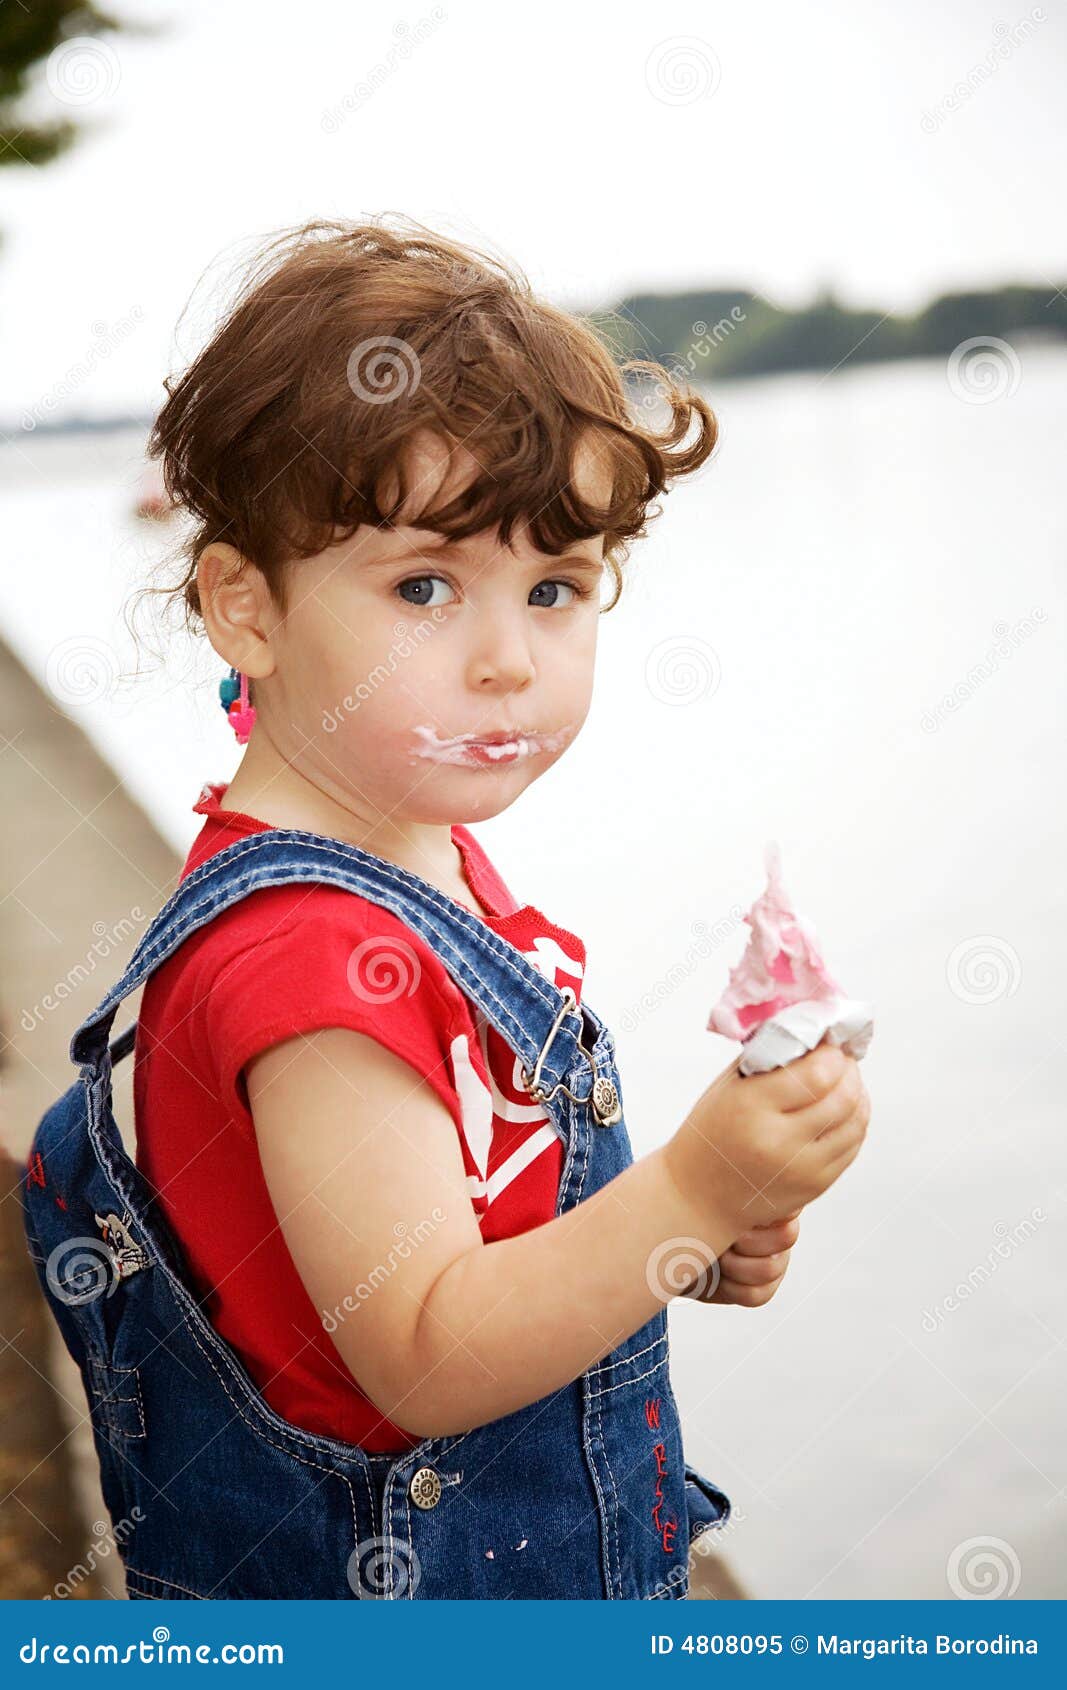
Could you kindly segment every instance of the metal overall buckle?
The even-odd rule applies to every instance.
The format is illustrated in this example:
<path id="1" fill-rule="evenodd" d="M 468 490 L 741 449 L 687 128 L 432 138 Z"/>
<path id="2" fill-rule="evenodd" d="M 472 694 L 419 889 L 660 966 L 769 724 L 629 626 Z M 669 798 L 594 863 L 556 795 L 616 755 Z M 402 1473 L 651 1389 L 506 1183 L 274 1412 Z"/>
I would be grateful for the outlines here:
<path id="1" fill-rule="evenodd" d="M 541 1069 L 553 1040 L 566 1015 L 577 1010 L 577 998 L 572 988 L 563 987 L 564 1002 L 538 1055 L 531 1077 L 523 1066 L 521 1073 L 523 1085 L 530 1095 L 540 1102 L 547 1103 L 560 1089 L 575 1103 L 589 1102 L 595 1123 L 601 1126 L 612 1126 L 622 1120 L 622 1110 L 617 1088 L 611 1079 L 598 1073 L 594 1055 L 579 1041 L 579 1047 L 587 1058 L 593 1073 L 593 1085 L 587 1098 L 577 1097 L 561 1080 L 546 1094 L 540 1084 Z"/>

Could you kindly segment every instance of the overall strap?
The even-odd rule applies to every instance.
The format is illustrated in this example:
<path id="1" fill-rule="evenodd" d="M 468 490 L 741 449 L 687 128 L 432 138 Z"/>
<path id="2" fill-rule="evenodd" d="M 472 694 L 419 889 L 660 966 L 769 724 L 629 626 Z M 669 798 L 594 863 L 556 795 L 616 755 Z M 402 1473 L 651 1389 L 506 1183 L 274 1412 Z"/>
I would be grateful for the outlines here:
<path id="1" fill-rule="evenodd" d="M 539 1084 L 545 1093 L 567 1077 L 579 1055 L 582 1018 L 571 995 L 556 988 L 512 945 L 488 928 L 479 918 L 425 880 L 350 843 L 301 829 L 273 829 L 237 841 L 216 853 L 183 879 L 143 935 L 123 976 L 72 1036 L 70 1059 L 97 1071 L 106 1061 L 129 1053 L 134 1029 L 127 1028 L 108 1052 L 108 1037 L 118 1006 L 193 932 L 256 889 L 290 883 L 329 883 L 356 893 L 390 910 L 426 941 L 457 984 L 520 1057 L 527 1072 L 533 1074 L 540 1054 Z"/>

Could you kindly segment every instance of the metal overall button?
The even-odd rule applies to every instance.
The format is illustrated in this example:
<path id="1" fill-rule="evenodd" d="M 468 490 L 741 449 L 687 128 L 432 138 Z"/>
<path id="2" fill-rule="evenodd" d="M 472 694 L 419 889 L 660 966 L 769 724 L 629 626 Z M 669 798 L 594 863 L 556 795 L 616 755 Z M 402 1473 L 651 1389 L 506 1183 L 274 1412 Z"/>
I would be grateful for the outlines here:
<path id="1" fill-rule="evenodd" d="M 599 1124 L 607 1126 L 617 1124 L 622 1115 L 618 1091 L 613 1081 L 609 1077 L 597 1075 L 594 1081 L 590 1096 L 590 1100 L 594 1116 Z"/>
<path id="2" fill-rule="evenodd" d="M 562 1080 L 546 1094 L 540 1084 L 541 1069 L 553 1040 L 566 1015 L 577 1010 L 577 998 L 571 987 L 562 988 L 564 1000 L 537 1058 L 532 1076 L 523 1068 L 521 1072 L 524 1087 L 533 1098 L 546 1103 L 561 1089 L 573 1102 L 590 1104 L 595 1124 L 602 1126 L 613 1126 L 623 1118 L 618 1091 L 614 1083 L 609 1077 L 598 1074 L 594 1055 L 579 1040 L 579 1047 L 587 1058 L 593 1073 L 593 1084 L 587 1098 L 577 1097 Z"/>
<path id="3" fill-rule="evenodd" d="M 439 1474 L 431 1467 L 425 1466 L 418 1469 L 412 1477 L 409 1488 L 410 1499 L 421 1509 L 429 1510 L 437 1506 L 442 1494 L 442 1484 Z"/>

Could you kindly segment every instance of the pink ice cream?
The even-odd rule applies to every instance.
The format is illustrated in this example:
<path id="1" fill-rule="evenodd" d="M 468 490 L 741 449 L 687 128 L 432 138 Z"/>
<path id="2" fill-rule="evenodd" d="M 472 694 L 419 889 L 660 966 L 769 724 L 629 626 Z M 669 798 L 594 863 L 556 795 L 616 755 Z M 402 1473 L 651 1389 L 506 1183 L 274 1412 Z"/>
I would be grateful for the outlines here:
<path id="1" fill-rule="evenodd" d="M 759 1026 L 786 1007 L 802 1002 L 830 1001 L 844 997 L 843 991 L 828 971 L 812 927 L 795 912 L 782 884 L 779 847 L 771 842 L 765 852 L 767 887 L 743 919 L 752 930 L 740 962 L 730 972 L 728 985 L 712 1011 L 707 1028 L 743 1043 Z"/>

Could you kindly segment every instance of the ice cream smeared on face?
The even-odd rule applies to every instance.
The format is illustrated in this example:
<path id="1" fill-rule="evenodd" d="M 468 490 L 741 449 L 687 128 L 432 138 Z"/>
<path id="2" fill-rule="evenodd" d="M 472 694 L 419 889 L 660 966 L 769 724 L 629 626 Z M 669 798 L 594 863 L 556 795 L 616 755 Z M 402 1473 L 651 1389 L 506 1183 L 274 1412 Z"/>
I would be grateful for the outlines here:
<path id="1" fill-rule="evenodd" d="M 441 763 L 473 767 L 482 767 L 513 763 L 541 753 L 557 750 L 566 744 L 571 736 L 570 726 L 551 733 L 516 732 L 512 737 L 505 739 L 483 739 L 476 733 L 441 737 L 432 726 L 418 725 L 414 730 L 413 756 Z"/>
<path id="2" fill-rule="evenodd" d="M 795 1002 L 831 999 L 841 994 L 841 989 L 828 971 L 812 927 L 795 912 L 782 883 L 779 847 L 773 842 L 766 847 L 765 864 L 768 885 L 743 919 L 752 930 L 742 960 L 731 970 L 728 985 L 711 1014 L 708 1028 L 735 1040 L 744 1040 L 763 1022 Z"/>
<path id="3" fill-rule="evenodd" d="M 873 1032 L 873 1010 L 869 1003 L 847 997 L 826 966 L 813 929 L 793 908 L 782 884 L 779 849 L 773 842 L 766 849 L 767 887 L 744 918 L 751 931 L 742 960 L 730 971 L 728 985 L 709 1016 L 708 1029 L 745 1044 L 739 1064 L 742 1073 L 764 1072 L 792 1061 L 825 1038 L 859 1060 L 867 1051 Z"/>

